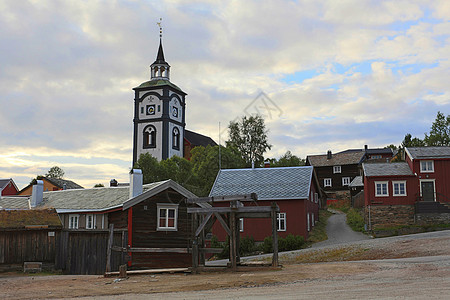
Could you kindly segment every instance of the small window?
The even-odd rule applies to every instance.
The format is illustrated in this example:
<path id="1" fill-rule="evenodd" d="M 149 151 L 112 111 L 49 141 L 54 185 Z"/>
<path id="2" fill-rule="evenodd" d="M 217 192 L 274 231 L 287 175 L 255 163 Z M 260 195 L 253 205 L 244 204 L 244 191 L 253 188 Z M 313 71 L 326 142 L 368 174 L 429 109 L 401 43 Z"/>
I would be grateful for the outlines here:
<path id="1" fill-rule="evenodd" d="M 429 173 L 434 172 L 434 162 L 431 160 L 427 160 L 429 161 L 422 161 L 420 162 L 420 166 L 421 172 L 425 173 Z"/>
<path id="2" fill-rule="evenodd" d="M 324 181 L 324 187 L 330 187 L 332 186 L 332 182 L 331 178 L 325 178 Z"/>
<path id="3" fill-rule="evenodd" d="M 87 214 L 86 217 L 86 229 L 94 229 L 95 227 L 95 218 L 93 214 Z"/>
<path id="4" fill-rule="evenodd" d="M 315 193 L 315 203 L 318 203 L 318 193 Z"/>
<path id="5" fill-rule="evenodd" d="M 158 219 L 157 230 L 161 230 L 176 231 L 177 229 L 178 206 L 179 205 L 173 204 L 158 204 L 157 207 L 158 213 L 157 211 L 158 216 L 157 217 Z"/>
<path id="6" fill-rule="evenodd" d="M 375 196 L 380 197 L 388 196 L 388 183 L 386 182 L 375 182 Z"/>
<path id="7" fill-rule="evenodd" d="M 79 216 L 78 214 L 74 215 L 76 214 L 72 214 L 70 215 L 69 216 L 69 229 L 78 229 L 79 220 Z"/>
<path id="8" fill-rule="evenodd" d="M 178 128 L 176 127 L 174 127 L 172 133 L 172 148 L 176 150 L 179 150 L 180 148 L 180 133 Z"/>
<path id="9" fill-rule="evenodd" d="M 343 177 L 342 180 L 342 185 L 344 186 L 348 186 L 350 183 L 350 177 Z"/>
<path id="10" fill-rule="evenodd" d="M 380 159 L 383 157 L 380 155 L 372 155 L 371 154 L 370 159 Z"/>
<path id="11" fill-rule="evenodd" d="M 341 166 L 333 166 L 333 173 L 337 174 L 335 173 L 341 173 Z"/>
<path id="12" fill-rule="evenodd" d="M 286 231 L 286 213 L 277 213 L 277 231 Z"/>
<path id="13" fill-rule="evenodd" d="M 244 220 L 245 219 L 241 218 L 239 220 L 239 231 L 242 232 L 244 231 Z"/>
<path id="14" fill-rule="evenodd" d="M 144 128 L 143 137 L 144 135 L 143 142 L 143 147 L 146 148 L 155 148 L 156 146 L 156 130 L 154 126 L 150 125 L 149 125 Z"/>
<path id="15" fill-rule="evenodd" d="M 395 182 L 394 180 L 393 185 L 393 195 L 396 196 L 406 196 L 406 183 L 405 181 Z"/>

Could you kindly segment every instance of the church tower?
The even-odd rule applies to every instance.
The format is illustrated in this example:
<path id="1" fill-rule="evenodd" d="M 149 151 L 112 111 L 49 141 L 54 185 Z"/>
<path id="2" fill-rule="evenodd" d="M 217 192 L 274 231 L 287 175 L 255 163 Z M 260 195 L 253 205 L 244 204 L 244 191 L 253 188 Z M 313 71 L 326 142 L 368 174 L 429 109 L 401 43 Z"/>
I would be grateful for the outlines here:
<path id="1" fill-rule="evenodd" d="M 162 32 L 160 26 L 160 41 L 156 59 L 154 63 L 150 65 L 150 80 L 143 83 L 137 87 L 133 88 L 135 92 L 134 105 L 134 116 L 133 123 L 134 127 L 133 142 L 133 166 L 139 158 L 142 153 L 149 153 L 160 161 L 176 155 L 180 157 L 184 157 L 184 149 L 183 145 L 185 129 L 185 98 L 186 94 L 178 87 L 170 82 L 170 65 L 165 61 L 162 43 Z"/>

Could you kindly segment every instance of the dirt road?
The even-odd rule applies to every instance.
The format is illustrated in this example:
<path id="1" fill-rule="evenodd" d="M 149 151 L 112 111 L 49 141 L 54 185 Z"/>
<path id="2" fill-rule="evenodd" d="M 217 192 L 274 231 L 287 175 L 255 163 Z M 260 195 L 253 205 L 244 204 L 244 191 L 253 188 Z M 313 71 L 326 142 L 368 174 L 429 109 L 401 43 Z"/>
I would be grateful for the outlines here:
<path id="1" fill-rule="evenodd" d="M 0 299 L 38 299 L 84 297 L 99 299 L 160 299 L 164 298 L 187 299 L 224 299 L 235 298 L 246 299 L 259 298 L 282 299 L 304 299 L 314 297 L 322 299 L 396 299 L 400 298 L 423 299 L 446 299 L 450 293 L 450 231 L 362 241 L 314 249 L 309 249 L 281 255 L 280 260 L 285 266 L 281 269 L 258 268 L 242 270 L 236 273 L 228 272 L 209 272 L 196 275 L 178 274 L 165 274 L 133 276 L 119 282 L 113 278 L 104 278 L 100 276 L 34 276 L 0 275 Z"/>

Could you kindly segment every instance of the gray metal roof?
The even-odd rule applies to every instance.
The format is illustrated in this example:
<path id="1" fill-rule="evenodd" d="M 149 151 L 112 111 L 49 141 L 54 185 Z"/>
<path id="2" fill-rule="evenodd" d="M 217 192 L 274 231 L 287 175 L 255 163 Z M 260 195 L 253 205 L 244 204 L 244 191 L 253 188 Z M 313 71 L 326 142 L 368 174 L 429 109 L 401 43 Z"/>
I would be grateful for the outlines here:
<path id="1" fill-rule="evenodd" d="M 129 198 L 129 187 L 99 187 L 99 188 L 64 190 L 58 191 L 44 192 L 43 199 L 43 203 L 38 207 L 47 208 L 55 208 L 59 211 L 64 210 L 103 210 L 122 206 Z M 143 193 L 149 190 L 153 189 L 166 182 L 167 181 L 162 181 L 143 185 Z"/>
<path id="2" fill-rule="evenodd" d="M 301 167 L 265 168 L 245 169 L 230 169 L 220 170 L 218 174 L 209 196 L 220 196 L 241 194 L 256 193 L 259 200 L 296 199 L 306 199 L 309 195 L 309 191 L 313 176 L 313 166 L 303 166 Z"/>
<path id="3" fill-rule="evenodd" d="M 399 162 L 397 163 L 363 163 L 363 168 L 365 176 L 369 177 L 378 176 L 409 176 L 414 174 L 406 162 Z"/>
<path id="4" fill-rule="evenodd" d="M 362 176 L 356 176 L 349 185 L 349 187 L 357 187 L 364 186 L 363 179 L 362 181 Z"/>
<path id="5" fill-rule="evenodd" d="M 406 151 L 411 158 L 414 159 L 429 159 L 446 158 L 450 158 L 450 147 L 446 146 L 442 146 L 440 147 L 408 147 L 407 146 Z"/>
<path id="6" fill-rule="evenodd" d="M 28 196 L 1 196 L 0 199 L 0 209 L 28 209 L 29 207 L 29 201 L 30 197 Z"/>

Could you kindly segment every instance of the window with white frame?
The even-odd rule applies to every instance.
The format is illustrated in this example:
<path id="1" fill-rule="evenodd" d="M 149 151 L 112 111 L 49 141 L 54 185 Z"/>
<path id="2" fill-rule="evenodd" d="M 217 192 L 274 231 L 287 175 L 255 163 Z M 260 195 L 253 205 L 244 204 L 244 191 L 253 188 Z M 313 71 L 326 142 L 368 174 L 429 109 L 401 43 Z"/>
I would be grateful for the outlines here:
<path id="1" fill-rule="evenodd" d="M 384 182 L 375 182 L 375 196 L 380 197 L 388 196 L 388 182 L 386 181 L 382 181 Z"/>
<path id="2" fill-rule="evenodd" d="M 350 177 L 343 177 L 342 180 L 342 185 L 344 186 L 348 186 L 350 183 Z"/>
<path id="3" fill-rule="evenodd" d="M 325 178 L 324 181 L 324 187 L 330 187 L 332 186 L 332 182 L 331 178 Z"/>
<path id="4" fill-rule="evenodd" d="M 239 231 L 242 232 L 244 231 L 244 220 L 243 218 L 239 218 Z"/>
<path id="5" fill-rule="evenodd" d="M 315 193 L 315 203 L 318 203 L 318 193 Z"/>
<path id="6" fill-rule="evenodd" d="M 420 161 L 420 168 L 421 172 L 425 173 L 429 173 L 434 172 L 434 161 L 430 160 L 423 160 L 425 161 Z"/>
<path id="7" fill-rule="evenodd" d="M 396 196 L 406 196 L 406 181 L 395 181 L 391 184 L 393 184 L 393 195 Z"/>
<path id="8" fill-rule="evenodd" d="M 310 213 L 307 213 L 307 231 L 309 232 L 311 230 L 310 223 Z"/>
<path id="9" fill-rule="evenodd" d="M 157 219 L 158 221 L 157 226 L 157 230 L 177 231 L 178 204 L 157 204 Z"/>
<path id="10" fill-rule="evenodd" d="M 337 174 L 335 173 L 341 173 L 341 166 L 333 166 L 333 173 Z"/>
<path id="11" fill-rule="evenodd" d="M 286 231 L 286 213 L 277 213 L 277 231 Z"/>
<path id="12" fill-rule="evenodd" d="M 70 214 L 69 217 L 69 229 L 78 229 L 79 219 L 79 215 L 77 214 Z"/>
<path id="13" fill-rule="evenodd" d="M 86 229 L 94 229 L 95 227 L 95 215 L 93 214 L 87 214 L 86 217 Z"/>

